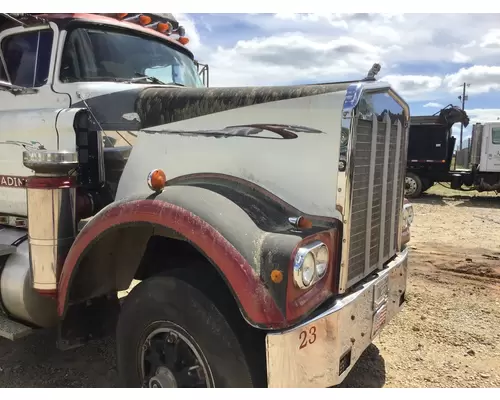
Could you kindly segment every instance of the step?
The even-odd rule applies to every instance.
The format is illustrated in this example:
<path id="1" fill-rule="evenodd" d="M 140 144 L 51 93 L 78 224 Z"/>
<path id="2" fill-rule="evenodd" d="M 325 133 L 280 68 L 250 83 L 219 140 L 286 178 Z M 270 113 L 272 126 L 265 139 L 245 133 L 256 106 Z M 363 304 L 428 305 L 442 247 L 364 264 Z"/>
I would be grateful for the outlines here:
<path id="1" fill-rule="evenodd" d="M 17 340 L 28 335 L 33 332 L 33 329 L 21 323 L 11 320 L 4 315 L 0 313 L 0 336 L 13 341 Z"/>

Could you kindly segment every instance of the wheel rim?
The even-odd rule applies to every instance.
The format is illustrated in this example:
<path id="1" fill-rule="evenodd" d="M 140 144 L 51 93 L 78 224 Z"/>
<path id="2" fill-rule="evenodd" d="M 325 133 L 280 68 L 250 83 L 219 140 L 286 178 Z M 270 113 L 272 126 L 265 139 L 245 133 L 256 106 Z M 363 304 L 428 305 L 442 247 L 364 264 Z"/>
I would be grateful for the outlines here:
<path id="1" fill-rule="evenodd" d="M 152 330 L 141 344 L 139 361 L 143 387 L 154 388 L 207 388 L 214 387 L 213 377 L 207 361 L 198 344 L 183 328 L 171 322 L 163 321 L 154 325 L 162 325 Z"/>
<path id="2" fill-rule="evenodd" d="M 405 180 L 405 196 L 409 196 L 415 193 L 417 189 L 417 183 L 414 179 L 410 177 L 406 177 Z"/>

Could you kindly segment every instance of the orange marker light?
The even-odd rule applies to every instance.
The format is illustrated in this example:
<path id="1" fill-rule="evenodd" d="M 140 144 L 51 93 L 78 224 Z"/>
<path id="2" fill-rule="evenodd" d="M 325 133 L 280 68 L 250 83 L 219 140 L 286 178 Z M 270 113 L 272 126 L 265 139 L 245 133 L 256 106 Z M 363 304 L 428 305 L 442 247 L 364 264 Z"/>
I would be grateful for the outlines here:
<path id="1" fill-rule="evenodd" d="M 168 23 L 158 23 L 157 28 L 158 31 L 162 33 L 168 32 L 170 28 L 170 24 Z"/>
<path id="2" fill-rule="evenodd" d="M 313 227 L 312 221 L 304 217 L 300 217 L 298 222 L 297 224 L 300 229 L 309 229 Z"/>
<path id="3" fill-rule="evenodd" d="M 181 37 L 177 40 L 183 45 L 185 45 L 189 43 L 189 38 L 185 37 Z"/>
<path id="4" fill-rule="evenodd" d="M 142 14 L 139 18 L 139 21 L 141 25 L 145 25 L 150 24 L 152 20 L 151 17 L 143 15 Z"/>
<path id="5" fill-rule="evenodd" d="M 281 271 L 277 270 L 273 270 L 271 273 L 271 278 L 272 282 L 277 283 L 277 284 L 282 282 L 283 278 L 283 274 Z"/>
<path id="6" fill-rule="evenodd" d="M 159 169 L 155 169 L 150 172 L 147 179 L 148 185 L 150 189 L 156 192 L 160 191 L 165 187 L 166 183 L 166 176 L 163 170 Z"/>
<path id="7" fill-rule="evenodd" d="M 121 20 L 125 18 L 128 14 L 129 13 L 117 13 L 116 16 L 117 19 Z"/>

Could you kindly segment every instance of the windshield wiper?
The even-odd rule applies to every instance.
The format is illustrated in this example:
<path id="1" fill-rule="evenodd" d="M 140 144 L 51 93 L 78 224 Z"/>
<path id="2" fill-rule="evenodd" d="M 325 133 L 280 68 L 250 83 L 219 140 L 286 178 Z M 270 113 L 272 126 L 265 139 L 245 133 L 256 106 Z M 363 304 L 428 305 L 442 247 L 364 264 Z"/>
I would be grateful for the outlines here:
<path id="1" fill-rule="evenodd" d="M 136 72 L 135 75 L 136 77 L 130 79 L 130 82 L 135 82 L 147 79 L 151 81 L 152 83 L 157 84 L 165 85 L 166 84 L 154 76 L 150 76 Z"/>

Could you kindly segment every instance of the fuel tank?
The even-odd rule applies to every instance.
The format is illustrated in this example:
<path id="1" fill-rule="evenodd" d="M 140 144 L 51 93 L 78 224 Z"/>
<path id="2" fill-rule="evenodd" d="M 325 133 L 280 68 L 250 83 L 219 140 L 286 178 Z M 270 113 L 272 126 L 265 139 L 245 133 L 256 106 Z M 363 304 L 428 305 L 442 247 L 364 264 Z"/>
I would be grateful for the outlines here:
<path id="1" fill-rule="evenodd" d="M 9 315 L 19 320 L 41 328 L 48 328 L 56 325 L 58 321 L 56 309 L 56 302 L 54 299 L 40 295 L 33 288 L 30 264 L 29 243 L 27 239 L 17 245 L 17 249 L 16 253 L 10 255 L 0 269 L 0 296 L 3 307 Z M 0 229 L 0 243 L 5 244 L 13 244 L 27 234 L 26 230 L 1 226 Z"/>

